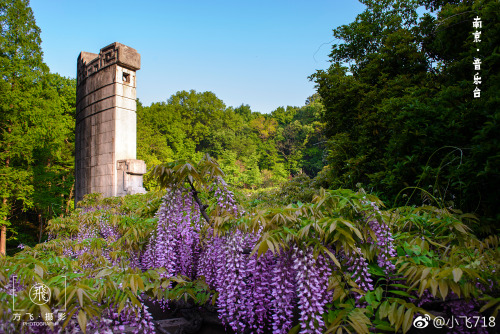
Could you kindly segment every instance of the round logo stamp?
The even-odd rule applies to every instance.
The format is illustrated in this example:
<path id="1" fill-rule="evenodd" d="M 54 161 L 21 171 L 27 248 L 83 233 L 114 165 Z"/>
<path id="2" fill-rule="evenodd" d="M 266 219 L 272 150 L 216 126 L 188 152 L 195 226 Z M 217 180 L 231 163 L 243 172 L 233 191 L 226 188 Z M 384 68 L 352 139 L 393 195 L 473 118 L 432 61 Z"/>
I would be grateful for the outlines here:
<path id="1" fill-rule="evenodd" d="M 51 295 L 51 291 L 50 291 L 49 287 L 44 284 L 40 283 L 37 283 L 31 287 L 29 292 L 29 296 L 32 302 L 38 305 L 42 305 L 48 303 L 50 299 Z"/>

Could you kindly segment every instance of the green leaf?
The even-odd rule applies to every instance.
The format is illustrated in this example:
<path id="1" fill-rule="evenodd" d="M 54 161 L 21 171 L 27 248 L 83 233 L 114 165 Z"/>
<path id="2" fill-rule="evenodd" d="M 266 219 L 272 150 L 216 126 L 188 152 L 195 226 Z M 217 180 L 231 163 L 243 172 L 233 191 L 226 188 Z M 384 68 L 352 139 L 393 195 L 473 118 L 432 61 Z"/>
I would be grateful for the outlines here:
<path id="1" fill-rule="evenodd" d="M 275 253 L 274 240 L 270 238 L 266 239 L 266 242 L 269 248 L 273 254 Z"/>
<path id="2" fill-rule="evenodd" d="M 373 292 L 369 292 L 364 296 L 365 300 L 369 303 L 367 304 L 372 304 L 374 300 L 373 297 Z"/>
<path id="3" fill-rule="evenodd" d="M 411 295 L 404 291 L 394 290 L 389 290 L 388 292 L 398 295 L 405 297 L 411 298 L 415 297 Z"/>
<path id="4" fill-rule="evenodd" d="M 390 324 L 388 323 L 382 323 L 384 324 L 379 324 L 374 327 L 377 329 L 379 329 L 383 331 L 394 332 L 394 327 L 390 326 Z"/>
<path id="5" fill-rule="evenodd" d="M 459 281 L 463 273 L 463 271 L 459 268 L 455 268 L 452 270 L 454 281 L 457 283 Z"/>
<path id="6" fill-rule="evenodd" d="M 296 334 L 298 333 L 300 329 L 300 325 L 298 325 L 293 327 L 289 330 L 288 334 Z"/>
<path id="7" fill-rule="evenodd" d="M 96 274 L 95 278 L 98 278 L 110 275 L 111 274 L 114 272 L 113 269 L 109 268 L 106 268 L 102 270 L 97 274 Z"/>
<path id="8" fill-rule="evenodd" d="M 395 317 L 396 323 L 396 332 L 402 324 L 404 319 L 403 316 L 405 307 L 403 306 L 405 305 L 400 305 L 397 311 L 396 318 Z"/>
<path id="9" fill-rule="evenodd" d="M 79 301 L 80 307 L 81 307 L 85 306 L 83 304 L 83 290 L 81 288 L 77 288 L 76 293 Z"/>
<path id="10" fill-rule="evenodd" d="M 46 317 L 45 318 L 45 314 L 50 313 L 51 313 L 51 311 L 49 307 L 47 305 L 43 304 L 41 305 L 39 305 L 40 310 L 40 314 L 48 326 L 53 330 L 53 323 L 50 321 L 45 321 Z"/>
<path id="11" fill-rule="evenodd" d="M 426 278 L 427 276 L 430 272 L 432 268 L 428 267 L 427 267 L 422 271 L 421 280 Z"/>
<path id="12" fill-rule="evenodd" d="M 408 309 L 405 314 L 402 326 L 403 333 L 405 333 L 409 331 L 412 325 L 413 318 L 414 312 L 410 309 Z"/>
<path id="13" fill-rule="evenodd" d="M 498 307 L 500 307 L 500 298 L 496 298 L 491 300 L 483 306 L 481 307 L 480 312 L 482 313 L 488 309 L 498 304 L 497 310 L 495 311 L 498 311 Z"/>
<path id="14" fill-rule="evenodd" d="M 340 262 L 337 259 L 334 254 L 329 251 L 325 246 L 324 248 L 321 249 L 328 254 L 328 255 L 333 261 L 338 268 L 341 268 Z"/>
<path id="15" fill-rule="evenodd" d="M 435 279 L 431 279 L 430 281 L 431 291 L 432 295 L 435 296 L 436 296 L 437 292 L 438 283 Z"/>
<path id="16" fill-rule="evenodd" d="M 375 289 L 375 294 L 377 298 L 378 301 L 381 301 L 382 299 L 383 291 L 382 287 L 377 287 L 379 288 Z"/>
<path id="17" fill-rule="evenodd" d="M 390 305 L 388 300 L 386 300 L 380 305 L 379 310 L 380 319 L 383 319 L 387 317 L 388 315 Z"/>
<path id="18" fill-rule="evenodd" d="M 410 288 L 406 285 L 401 284 L 397 283 L 391 283 L 390 286 L 392 287 L 396 287 L 405 289 L 409 289 Z"/>
<path id="19" fill-rule="evenodd" d="M 443 279 L 442 278 L 439 282 L 439 288 L 441 295 L 443 299 L 443 301 L 446 297 L 448 293 L 448 283 Z"/>
<path id="20" fill-rule="evenodd" d="M 87 316 L 83 310 L 80 310 L 77 318 L 78 320 L 79 325 L 81 330 L 85 333 L 86 333 Z"/>
<path id="21" fill-rule="evenodd" d="M 267 238 L 266 240 L 262 240 L 258 249 L 258 254 L 259 256 L 266 253 L 269 248 L 269 246 L 267 242 Z"/>

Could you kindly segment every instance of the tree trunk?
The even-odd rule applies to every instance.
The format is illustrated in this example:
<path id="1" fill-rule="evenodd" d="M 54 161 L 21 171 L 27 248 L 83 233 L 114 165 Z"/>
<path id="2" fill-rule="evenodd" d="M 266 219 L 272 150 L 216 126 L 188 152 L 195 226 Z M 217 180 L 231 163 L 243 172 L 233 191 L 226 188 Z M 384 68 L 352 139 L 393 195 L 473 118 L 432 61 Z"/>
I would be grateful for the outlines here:
<path id="1" fill-rule="evenodd" d="M 40 214 L 38 215 L 39 221 L 39 227 L 40 225 L 39 234 L 39 243 L 41 243 L 43 232 L 43 222 L 42 215 Z"/>
<path id="2" fill-rule="evenodd" d="M 6 225 L 1 225 L 0 230 L 0 256 L 5 256 L 6 254 L 6 234 L 7 230 Z M 7 198 L 4 198 L 3 201 L 3 207 L 6 207 L 7 202 Z"/>
<path id="3" fill-rule="evenodd" d="M 73 199 L 73 195 L 74 187 L 75 184 L 73 182 L 71 189 L 70 188 L 70 193 L 67 203 L 65 211 L 65 214 L 68 215 L 70 210 L 69 209 L 70 204 Z M 61 216 L 62 218 L 62 213 Z"/>
<path id="4" fill-rule="evenodd" d="M 197 194 L 198 193 L 195 188 L 193 184 L 189 179 L 188 182 L 190 185 L 193 191 L 193 195 L 194 199 L 198 205 L 201 213 L 202 215 L 209 225 L 210 225 L 210 219 L 205 210 L 207 206 L 207 205 L 202 204 L 202 203 L 198 197 Z"/>
<path id="5" fill-rule="evenodd" d="M 6 256 L 6 235 L 7 229 L 6 225 L 1 225 L 0 230 L 0 256 L 2 255 Z M 7 208 L 7 203 L 8 199 L 7 198 L 3 198 L 2 204 L 2 208 L 5 209 Z M 8 155 L 5 161 L 5 166 L 7 170 L 10 164 L 10 158 Z M 10 135 L 11 131 L 11 127 L 8 127 L 7 131 Z M 7 212 L 6 215 L 4 219 L 7 220 Z M 9 144 L 6 146 L 8 147 L 11 145 Z"/>
<path id="6" fill-rule="evenodd" d="M 7 230 L 5 225 L 2 225 L 0 228 L 1 229 L 0 234 L 0 256 L 5 256 L 6 254 L 6 234 Z"/>

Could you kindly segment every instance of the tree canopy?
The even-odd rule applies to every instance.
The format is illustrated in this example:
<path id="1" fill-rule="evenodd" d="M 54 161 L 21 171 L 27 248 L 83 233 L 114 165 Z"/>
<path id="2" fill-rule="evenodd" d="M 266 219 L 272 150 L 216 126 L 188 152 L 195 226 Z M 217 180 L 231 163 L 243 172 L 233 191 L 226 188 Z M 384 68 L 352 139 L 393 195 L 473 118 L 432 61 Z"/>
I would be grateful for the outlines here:
<path id="1" fill-rule="evenodd" d="M 368 7 L 352 23 L 333 29 L 333 35 L 341 42 L 333 45 L 330 56 L 331 66 L 326 70 L 320 70 L 311 76 L 324 102 L 329 168 L 325 171 L 330 187 L 355 187 L 360 184 L 374 191 L 391 204 L 396 200 L 403 205 L 411 197 L 410 203 L 434 202 L 433 197 L 441 204 L 481 215 L 485 229 L 500 218 L 500 211 L 494 203 L 500 185 L 499 136 L 498 120 L 499 116 L 500 79 L 498 49 L 500 42 L 500 4 L 495 1 L 361 1 Z M 473 64 L 475 57 L 481 60 L 481 98 L 473 98 L 475 68 Z M 476 16 L 482 19 L 481 42 L 475 43 L 473 37 L 473 20 Z M 415 190 L 407 187 L 420 187 L 421 198 L 411 195 Z"/>
<path id="2" fill-rule="evenodd" d="M 34 17 L 28 1 L 18 0 L 0 1 L 0 19 L 1 23 L 0 40 L 0 208 L 0 224 L 2 228 L 2 235 L 5 236 L 6 227 L 14 221 L 19 222 L 30 220 L 42 225 L 45 220 L 61 213 L 69 211 L 68 202 L 73 182 L 74 120 L 75 80 L 64 78 L 56 74 L 49 74 L 48 67 L 42 62 L 43 54 L 41 48 L 40 30 L 36 25 Z M 21 228 L 15 228 L 11 232 L 19 232 Z M 6 245 L 1 243 L 3 253 Z M 26 219 L 28 213 L 31 217 Z"/>
<path id="3" fill-rule="evenodd" d="M 227 176 L 227 181 L 234 186 L 249 188 L 264 186 L 275 185 L 293 175 L 303 172 L 314 178 L 324 165 L 322 146 L 323 123 L 318 118 L 323 108 L 320 99 L 301 107 L 279 107 L 269 115 L 252 111 L 248 105 L 242 105 L 236 108 L 228 107 L 212 92 L 199 92 L 193 91 L 180 91 L 173 95 L 165 102 L 154 103 L 148 107 L 138 103 L 137 111 L 138 117 L 138 158 L 145 160 L 148 166 L 180 159 L 193 159 L 198 161 L 206 152 L 218 160 Z M 148 175 L 146 179 L 146 186 L 150 188 L 156 184 Z"/>

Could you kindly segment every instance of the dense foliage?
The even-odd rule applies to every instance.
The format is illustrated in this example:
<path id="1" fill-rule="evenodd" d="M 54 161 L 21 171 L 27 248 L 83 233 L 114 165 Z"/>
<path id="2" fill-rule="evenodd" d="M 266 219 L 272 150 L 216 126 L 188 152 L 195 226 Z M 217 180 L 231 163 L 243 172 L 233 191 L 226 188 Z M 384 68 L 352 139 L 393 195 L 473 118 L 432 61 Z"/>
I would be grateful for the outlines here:
<path id="1" fill-rule="evenodd" d="M 442 316 L 484 316 L 494 322 L 500 306 L 498 295 L 499 245 L 496 235 L 480 240 L 471 233 L 471 227 L 478 222 L 475 217 L 429 206 L 414 208 L 408 206 L 383 211 L 380 199 L 363 191 L 340 190 L 321 190 L 310 203 L 252 209 L 237 203 L 222 177 L 222 172 L 215 160 L 206 155 L 199 163 L 180 161 L 157 166 L 153 172 L 157 183 L 166 189 L 165 197 L 155 193 L 108 199 L 89 195 L 72 216 L 51 221 L 48 228 L 53 239 L 10 257 L 1 257 L 0 284 L 2 331 L 20 329 L 22 322 L 12 320 L 16 311 L 11 310 L 12 284 L 16 287 L 17 309 L 27 309 L 18 313 L 23 321 L 30 322 L 28 312 L 35 316 L 33 321 L 44 321 L 54 328 L 80 328 L 87 332 L 103 331 L 132 325 L 137 331 L 153 331 L 152 318 L 144 304 L 147 299 L 163 303 L 182 298 L 200 306 L 215 303 L 221 321 L 238 333 L 309 333 L 354 331 L 360 333 L 401 330 L 407 333 L 417 315 Z M 28 301 L 29 287 L 36 282 L 45 282 L 54 292 L 48 304 L 39 307 Z M 65 307 L 67 318 L 51 322 L 44 319 L 47 313 L 60 314 Z M 26 330 L 37 332 L 41 327 L 25 326 Z M 486 328 L 477 328 L 478 332 L 486 332 Z"/>
<path id="2" fill-rule="evenodd" d="M 72 208 L 72 192 L 74 180 L 74 128 L 75 80 L 48 73 L 48 69 L 42 60 L 40 29 L 36 26 L 33 14 L 26 1 L 18 0 L 1 0 L 0 5 L 0 179 L 0 227 L 15 225 L 9 229 L 11 240 L 17 238 L 23 241 L 39 242 L 42 237 L 42 229 L 46 220 L 64 213 L 68 213 Z M 17 246 L 18 242 L 14 242 L 9 245 Z"/>
<path id="3" fill-rule="evenodd" d="M 317 96 L 311 97 L 303 107 L 279 107 L 269 115 L 251 111 L 247 104 L 236 108 L 228 107 L 211 92 L 180 91 L 170 97 L 167 102 L 154 103 L 147 108 L 138 102 L 138 158 L 145 160 L 149 167 L 163 162 L 184 159 L 198 160 L 206 153 L 217 159 L 226 174 L 226 180 L 229 184 L 242 188 L 253 188 L 275 186 L 293 174 L 305 173 L 310 176 L 314 176 L 324 167 L 323 150 L 323 123 L 319 120 L 324 108 Z M 146 187 L 152 189 L 155 185 L 149 174 L 146 178 Z"/>
<path id="4" fill-rule="evenodd" d="M 362 1 L 367 7 L 352 23 L 335 28 L 332 34 L 341 42 L 333 45 L 330 57 L 332 64 L 328 70 L 318 70 L 312 77 L 324 102 L 329 167 L 325 171 L 330 188 L 345 187 L 354 189 L 358 183 L 378 194 L 391 205 L 408 203 L 408 196 L 411 204 L 436 203 L 431 197 L 436 197 L 438 203 L 481 215 L 482 224 L 479 231 L 486 234 L 494 231 L 500 218 L 499 206 L 495 204 L 500 184 L 499 137 L 500 59 L 497 54 L 500 43 L 500 3 L 494 0 L 476 1 L 367 1 Z M 472 26 L 475 17 L 481 18 L 482 26 L 479 30 Z M 474 86 L 473 79 L 477 72 L 483 79 L 481 84 Z M 417 191 L 423 197 L 411 196 L 414 185 L 425 191 Z M 473 98 L 473 90 L 477 86 L 481 89 L 481 98 Z M 476 29 L 481 32 L 480 42 L 474 42 L 473 33 Z M 481 60 L 480 71 L 476 71 L 473 64 L 475 57 Z M 402 190 L 407 197 L 400 196 Z"/>

